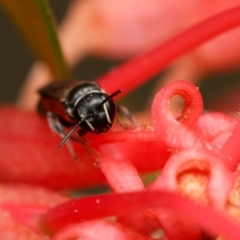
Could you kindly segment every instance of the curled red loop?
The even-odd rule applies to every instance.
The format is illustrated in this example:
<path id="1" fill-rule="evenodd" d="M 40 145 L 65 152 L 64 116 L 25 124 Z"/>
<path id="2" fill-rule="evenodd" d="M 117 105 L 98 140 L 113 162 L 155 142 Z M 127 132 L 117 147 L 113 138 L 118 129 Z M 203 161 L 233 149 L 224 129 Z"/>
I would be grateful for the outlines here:
<path id="1" fill-rule="evenodd" d="M 205 144 L 195 133 L 190 130 L 194 125 L 200 116 L 202 112 L 203 106 L 201 94 L 199 93 L 198 88 L 189 82 L 181 80 L 177 80 L 169 84 L 157 93 L 154 100 L 152 107 L 152 114 L 155 130 L 167 145 L 174 148 L 179 149 L 199 148 L 201 149 L 205 148 Z M 178 119 L 178 121 L 174 118 L 169 108 L 171 98 L 176 95 L 180 95 L 183 99 L 185 104 L 181 115 Z"/>

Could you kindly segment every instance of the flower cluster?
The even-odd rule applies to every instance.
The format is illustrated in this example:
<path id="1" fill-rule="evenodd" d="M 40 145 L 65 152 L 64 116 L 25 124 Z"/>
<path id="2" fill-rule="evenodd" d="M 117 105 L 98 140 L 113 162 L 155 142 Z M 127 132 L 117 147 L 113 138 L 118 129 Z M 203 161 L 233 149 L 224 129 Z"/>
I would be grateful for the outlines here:
<path id="1" fill-rule="evenodd" d="M 50 130 L 47 121 L 33 112 L 27 112 L 10 106 L 0 107 L 0 177 L 3 183 L 0 187 L 0 239 L 52 239 L 56 240 L 71 239 L 120 239 L 124 240 L 139 239 L 165 239 L 174 240 L 193 239 L 197 240 L 212 239 L 238 239 L 240 235 L 239 221 L 240 217 L 240 186 L 239 169 L 240 153 L 238 145 L 240 126 L 239 119 L 217 112 L 203 113 L 203 102 L 198 88 L 192 83 L 182 80 L 175 80 L 159 90 L 153 101 L 151 111 L 152 125 L 142 125 L 125 129 L 116 124 L 108 133 L 100 135 L 88 134 L 86 139 L 92 148 L 96 150 L 99 160 L 96 167 L 96 156 L 88 153 L 85 148 L 74 141 L 73 147 L 80 158 L 80 162 L 74 161 L 67 148 L 57 149 L 60 138 Z M 124 86 L 127 93 L 158 71 L 168 65 L 173 59 L 219 33 L 238 25 L 240 21 L 240 8 L 235 8 L 210 19 L 151 51 L 141 55 L 97 80 L 101 86 L 110 92 Z M 87 196 L 74 199 L 65 196 L 58 190 L 67 189 L 83 188 L 101 184 L 106 184 L 112 189 L 113 193 Z M 176 96 L 180 96 L 184 103 L 181 114 L 175 118 L 171 109 L 171 100 Z M 146 187 L 139 174 L 157 170 L 161 170 L 154 181 Z M 225 22 L 220 21 L 224 16 Z"/>

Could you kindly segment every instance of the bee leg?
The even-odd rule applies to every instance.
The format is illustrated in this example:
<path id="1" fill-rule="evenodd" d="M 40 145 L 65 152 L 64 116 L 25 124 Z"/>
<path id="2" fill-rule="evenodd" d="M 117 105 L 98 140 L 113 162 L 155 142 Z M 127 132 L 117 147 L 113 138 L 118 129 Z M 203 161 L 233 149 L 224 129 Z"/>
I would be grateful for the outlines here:
<path id="1" fill-rule="evenodd" d="M 118 106 L 117 107 L 117 113 L 122 113 L 130 122 L 133 127 L 137 127 L 138 125 L 135 119 L 128 109 L 124 106 L 120 105 Z M 119 125 L 123 128 L 127 129 L 128 127 L 124 125 L 120 122 L 119 118 L 117 115 L 117 120 Z"/>
<path id="2" fill-rule="evenodd" d="M 64 136 L 64 128 L 60 121 L 58 116 L 51 112 L 47 112 L 46 114 L 47 116 L 47 121 L 49 125 L 50 128 L 56 133 L 62 137 L 63 134 Z"/>
<path id="3" fill-rule="evenodd" d="M 60 136 L 63 138 L 64 138 L 66 134 L 64 126 L 61 122 L 58 116 L 55 114 L 51 112 L 47 112 L 47 120 L 50 127 L 50 128 Z M 67 139 L 66 144 L 68 149 L 72 157 L 77 161 L 79 161 L 79 158 L 78 158 L 74 149 L 70 141 L 68 140 Z"/>
<path id="4" fill-rule="evenodd" d="M 99 160 L 99 155 L 97 151 L 93 148 L 90 145 L 87 140 L 83 137 L 87 132 L 86 130 L 82 129 L 81 129 L 77 132 L 78 134 L 78 140 L 85 148 L 88 154 L 88 155 L 92 155 L 92 154 L 96 156 L 95 164 L 93 165 L 98 166 Z"/>

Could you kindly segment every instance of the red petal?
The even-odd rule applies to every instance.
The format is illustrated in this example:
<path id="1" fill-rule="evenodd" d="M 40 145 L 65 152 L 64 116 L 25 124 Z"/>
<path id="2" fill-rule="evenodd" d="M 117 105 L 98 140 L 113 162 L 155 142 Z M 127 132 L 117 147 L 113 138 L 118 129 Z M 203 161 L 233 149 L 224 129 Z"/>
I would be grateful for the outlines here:
<path id="1" fill-rule="evenodd" d="M 31 239 L 32 240 L 41 240 L 46 239 L 47 236 L 31 229 L 27 226 L 22 224 L 22 223 L 13 218 L 11 214 L 8 212 L 0 209 L 0 220 L 1 218 L 0 225 L 0 239 L 12 239 L 27 240 Z"/>
<path id="2" fill-rule="evenodd" d="M 97 218 L 101 218 L 109 216 L 131 214 L 136 211 L 140 211 L 151 208 L 165 208 L 179 213 L 189 218 L 199 224 L 200 227 L 213 234 L 226 236 L 226 238 L 234 240 L 239 238 L 240 232 L 240 226 L 229 219 L 226 215 L 215 210 L 207 206 L 197 204 L 190 200 L 177 194 L 163 191 L 156 191 L 152 192 L 146 191 L 141 192 L 93 196 L 72 200 L 49 211 L 45 217 L 45 222 L 48 228 L 55 230 L 60 229 L 68 224 Z"/>
<path id="3" fill-rule="evenodd" d="M 89 157 L 85 148 L 78 143 L 72 143 L 81 162 L 74 161 L 65 145 L 61 150 L 57 147 L 61 138 L 50 130 L 46 120 L 33 113 L 25 112 L 12 107 L 2 107 L 0 110 L 0 153 L 0 178 L 5 181 L 20 182 L 42 185 L 55 188 L 69 188 L 84 187 L 93 185 L 97 185 L 107 182 L 99 168 L 95 167 L 96 155 Z M 87 138 L 92 146 L 99 151 L 111 157 L 115 158 L 115 156 L 120 154 L 122 159 L 131 160 L 138 170 L 144 172 L 158 169 L 164 165 L 169 155 L 165 146 L 159 141 L 158 136 L 148 129 L 142 131 L 122 130 L 107 134 L 99 135 L 89 134 Z M 112 149 L 111 144 L 105 144 L 110 142 L 114 142 L 114 149 Z M 159 160 L 155 155 L 162 156 Z"/>
<path id="4" fill-rule="evenodd" d="M 19 185 L 5 184 L 0 186 L 0 239 L 45 239 L 46 236 L 40 232 L 39 222 L 42 214 L 46 212 L 47 209 L 61 203 L 65 202 L 68 198 L 49 190 L 42 188 L 34 186 L 34 187 L 26 185 Z"/>
<path id="5" fill-rule="evenodd" d="M 52 240 L 57 240 L 74 239 L 95 240 L 103 239 L 112 240 L 118 239 L 119 240 L 130 240 L 126 234 L 120 229 L 112 224 L 104 221 L 87 221 L 89 222 L 79 223 L 81 224 L 72 225 L 64 229 L 54 236 Z"/>

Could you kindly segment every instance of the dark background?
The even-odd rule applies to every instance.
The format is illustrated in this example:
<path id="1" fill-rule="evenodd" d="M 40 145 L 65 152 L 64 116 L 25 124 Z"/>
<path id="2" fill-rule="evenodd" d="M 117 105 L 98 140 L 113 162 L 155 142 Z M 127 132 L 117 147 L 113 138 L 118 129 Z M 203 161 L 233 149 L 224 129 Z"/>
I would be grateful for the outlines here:
<path id="1" fill-rule="evenodd" d="M 18 93 L 29 70 L 34 60 L 34 57 L 23 40 L 13 24 L 10 21 L 1 8 L 0 9 L 0 86 L 0 103 L 12 103 L 16 100 Z M 223 110 L 214 105 L 213 100 L 215 99 L 223 93 L 227 96 L 228 90 L 230 93 L 232 83 L 240 87 L 240 71 L 236 71 L 228 74 L 213 76 L 209 76 L 201 83 L 200 88 L 201 92 L 202 92 L 205 104 L 205 108 L 213 110 Z M 113 66 L 117 65 L 121 61 L 113 61 L 106 59 L 102 59 L 89 57 L 82 60 L 73 70 L 73 75 L 80 79 L 88 80 L 92 80 L 104 73 Z M 151 89 L 154 85 L 156 81 L 153 81 L 138 89 L 135 94 L 128 97 L 123 100 L 123 104 L 132 110 L 139 110 L 143 108 L 147 101 L 146 101 L 148 93 Z M 49 2 L 56 17 L 57 22 L 59 23 L 64 15 L 70 1 L 49 0 Z M 240 108 L 237 103 L 236 105 L 232 106 L 230 110 L 236 111 Z M 150 89 L 146 91 L 146 87 Z"/>
<path id="2" fill-rule="evenodd" d="M 33 63 L 34 59 L 33 55 L 17 30 L 3 10 L 0 7 L 0 75 L 0 103 L 13 103 L 16 101 L 18 94 L 27 74 Z M 92 80 L 108 71 L 113 66 L 118 65 L 122 61 L 115 61 L 108 59 L 103 59 L 91 57 L 87 57 L 80 62 L 73 70 L 73 76 L 85 80 Z M 146 99 L 149 91 L 146 91 L 146 87 L 151 88 L 155 84 L 152 82 L 147 84 L 147 86 L 142 87 L 137 90 L 134 96 L 141 96 L 141 98 L 136 101 L 130 101 L 131 97 L 127 97 L 121 102 L 126 105 L 131 109 L 140 110 L 144 105 L 143 99 Z M 60 23 L 63 16 L 68 7 L 70 1 L 49 0 L 49 2 L 56 17 L 57 23 Z"/>
<path id="3" fill-rule="evenodd" d="M 13 102 L 16 100 L 18 92 L 34 60 L 34 56 L 30 51 L 22 38 L 17 30 L 3 10 L 0 7 L 0 71 L 0 102 Z M 66 1 L 59 1 L 55 0 L 50 2 L 53 7 L 59 22 L 64 13 L 67 6 L 66 3 L 69 3 Z"/>

